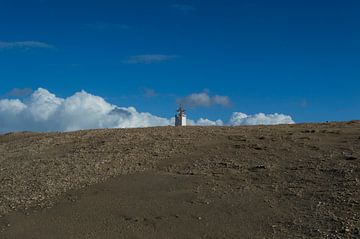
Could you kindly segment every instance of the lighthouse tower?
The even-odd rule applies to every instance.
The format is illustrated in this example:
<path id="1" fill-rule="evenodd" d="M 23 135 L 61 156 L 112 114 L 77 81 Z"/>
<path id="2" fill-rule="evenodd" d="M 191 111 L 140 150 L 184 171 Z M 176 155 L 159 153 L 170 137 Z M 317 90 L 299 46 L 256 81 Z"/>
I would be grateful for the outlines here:
<path id="1" fill-rule="evenodd" d="M 186 118 L 185 109 L 181 106 L 180 106 L 177 111 L 178 112 L 176 116 L 175 114 L 175 126 L 186 126 Z"/>

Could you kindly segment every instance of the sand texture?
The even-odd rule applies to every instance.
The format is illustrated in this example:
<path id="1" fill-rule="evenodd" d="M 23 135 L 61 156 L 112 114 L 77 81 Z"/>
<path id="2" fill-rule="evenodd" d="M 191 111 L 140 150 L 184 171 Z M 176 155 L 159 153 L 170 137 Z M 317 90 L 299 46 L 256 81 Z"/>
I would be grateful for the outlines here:
<path id="1" fill-rule="evenodd" d="M 37 133 L 25 132 L 0 135 L 0 238 L 162 238 L 360 238 L 360 121 L 338 123 L 234 127 L 163 127 L 139 129 L 110 129 L 60 133 Z"/>

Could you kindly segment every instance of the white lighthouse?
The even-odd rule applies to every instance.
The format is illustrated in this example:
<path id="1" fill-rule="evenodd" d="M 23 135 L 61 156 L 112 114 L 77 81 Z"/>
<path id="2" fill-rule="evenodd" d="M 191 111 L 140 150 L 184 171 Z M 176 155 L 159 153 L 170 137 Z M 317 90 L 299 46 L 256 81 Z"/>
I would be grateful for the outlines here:
<path id="1" fill-rule="evenodd" d="M 178 112 L 176 116 L 175 114 L 175 126 L 186 126 L 186 118 L 185 109 L 181 106 L 180 106 L 177 111 Z"/>

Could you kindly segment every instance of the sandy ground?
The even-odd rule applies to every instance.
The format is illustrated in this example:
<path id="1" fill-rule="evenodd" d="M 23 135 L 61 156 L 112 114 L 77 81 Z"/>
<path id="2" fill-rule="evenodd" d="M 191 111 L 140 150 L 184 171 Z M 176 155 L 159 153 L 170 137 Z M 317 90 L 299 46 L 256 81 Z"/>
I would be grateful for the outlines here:
<path id="1" fill-rule="evenodd" d="M 189 127 L 181 128 L 167 127 L 140 129 L 93 130 L 68 133 L 17 133 L 0 136 L 0 238 L 360 238 L 360 121 L 340 123 L 242 127 Z"/>

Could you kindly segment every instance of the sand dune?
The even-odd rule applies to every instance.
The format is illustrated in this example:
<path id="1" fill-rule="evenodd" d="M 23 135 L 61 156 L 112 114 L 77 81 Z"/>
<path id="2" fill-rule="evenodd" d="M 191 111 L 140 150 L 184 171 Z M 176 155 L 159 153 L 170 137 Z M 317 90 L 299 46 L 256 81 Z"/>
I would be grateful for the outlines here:
<path id="1" fill-rule="evenodd" d="M 360 238 L 360 122 L 353 121 L 341 123 L 235 127 L 165 127 L 138 129 L 123 129 L 95 130 L 66 133 L 35 133 L 25 132 L 0 135 L 0 238 Z"/>

